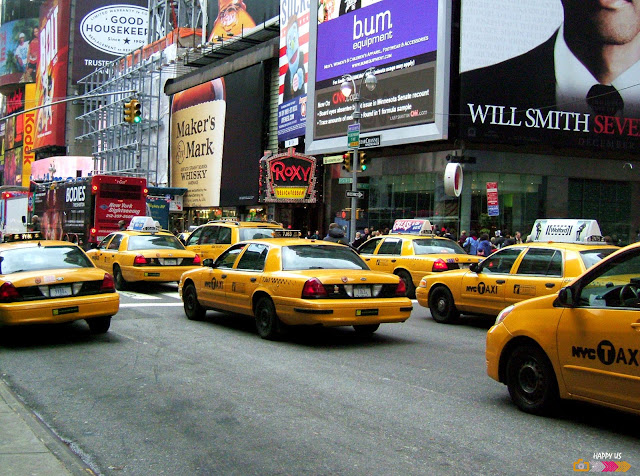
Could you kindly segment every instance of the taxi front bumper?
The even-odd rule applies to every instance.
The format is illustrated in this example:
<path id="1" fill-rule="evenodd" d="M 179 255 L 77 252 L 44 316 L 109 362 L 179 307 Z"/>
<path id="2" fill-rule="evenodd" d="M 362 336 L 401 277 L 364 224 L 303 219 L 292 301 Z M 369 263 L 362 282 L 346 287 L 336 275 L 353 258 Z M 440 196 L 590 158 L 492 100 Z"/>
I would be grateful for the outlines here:
<path id="1" fill-rule="evenodd" d="M 97 317 L 112 316 L 119 311 L 119 296 L 116 292 L 96 295 L 70 298 L 50 299 L 39 301 L 0 303 L 0 326 L 9 326 L 25 324 L 53 324 Z"/>
<path id="2" fill-rule="evenodd" d="M 125 280 L 129 282 L 143 281 L 160 282 L 164 282 L 179 281 L 183 273 L 196 268 L 200 268 L 200 266 L 191 265 L 193 266 L 148 266 L 132 267 L 134 266 L 121 267 L 122 274 Z"/>
<path id="3" fill-rule="evenodd" d="M 507 344 L 513 337 L 506 327 L 503 323 L 500 323 L 491 327 L 487 334 L 486 341 L 486 350 L 485 354 L 487 375 L 497 381 L 501 382 L 500 375 L 500 361 L 501 355 Z"/>
<path id="4" fill-rule="evenodd" d="M 329 327 L 338 326 L 369 325 L 374 324 L 404 322 L 410 317 L 412 309 L 412 302 L 407 298 L 371 299 L 320 299 L 316 300 L 294 299 L 284 299 L 278 300 L 274 298 L 277 314 L 281 321 L 288 325 L 321 325 Z"/>

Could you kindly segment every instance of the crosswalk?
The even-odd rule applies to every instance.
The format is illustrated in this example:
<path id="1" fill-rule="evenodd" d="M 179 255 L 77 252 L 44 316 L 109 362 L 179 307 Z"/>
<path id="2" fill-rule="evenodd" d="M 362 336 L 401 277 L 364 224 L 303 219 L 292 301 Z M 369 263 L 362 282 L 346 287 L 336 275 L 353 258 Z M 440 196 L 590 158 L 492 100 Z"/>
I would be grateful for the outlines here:
<path id="1" fill-rule="evenodd" d="M 183 304 L 177 291 L 173 291 L 153 293 L 148 293 L 126 290 L 128 291 L 119 291 L 121 299 L 120 306 L 122 308 L 149 307 L 181 307 Z"/>

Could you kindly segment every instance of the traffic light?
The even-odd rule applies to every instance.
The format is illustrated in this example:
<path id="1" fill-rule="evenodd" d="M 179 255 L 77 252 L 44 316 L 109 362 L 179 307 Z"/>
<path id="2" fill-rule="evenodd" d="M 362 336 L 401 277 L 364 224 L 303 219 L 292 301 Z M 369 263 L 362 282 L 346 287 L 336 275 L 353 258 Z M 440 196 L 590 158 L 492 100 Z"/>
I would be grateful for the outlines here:
<path id="1" fill-rule="evenodd" d="M 366 153 L 364 152 L 359 152 L 359 161 L 360 171 L 364 171 L 363 172 L 367 169 L 367 160 Z"/>
<path id="2" fill-rule="evenodd" d="M 124 108 L 123 110 L 124 114 L 124 121 L 128 123 L 133 123 L 133 116 L 132 101 L 124 103 Z"/>
<path id="3" fill-rule="evenodd" d="M 348 172 L 351 172 L 352 168 L 352 156 L 351 152 L 346 152 L 348 153 L 343 154 L 343 160 L 344 160 L 342 168 Z"/>
<path id="4" fill-rule="evenodd" d="M 141 105 L 139 101 L 135 99 L 134 99 L 129 103 L 131 104 L 132 116 L 132 123 L 140 123 L 142 119 L 141 116 Z"/>
<path id="5" fill-rule="evenodd" d="M 141 122 L 141 105 L 138 100 L 132 99 L 131 101 L 124 103 L 124 121 L 132 124 Z"/>

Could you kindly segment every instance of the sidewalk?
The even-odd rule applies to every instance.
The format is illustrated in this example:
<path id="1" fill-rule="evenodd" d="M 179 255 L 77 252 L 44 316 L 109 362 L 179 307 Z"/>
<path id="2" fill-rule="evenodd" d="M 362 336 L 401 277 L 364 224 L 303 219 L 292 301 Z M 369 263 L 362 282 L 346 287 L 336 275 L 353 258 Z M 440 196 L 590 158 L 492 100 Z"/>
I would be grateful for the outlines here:
<path id="1" fill-rule="evenodd" d="M 59 476 L 94 475 L 97 474 L 87 466 L 28 409 L 20 402 L 5 383 L 0 378 L 0 444 L 0 471 L 3 476 Z"/>

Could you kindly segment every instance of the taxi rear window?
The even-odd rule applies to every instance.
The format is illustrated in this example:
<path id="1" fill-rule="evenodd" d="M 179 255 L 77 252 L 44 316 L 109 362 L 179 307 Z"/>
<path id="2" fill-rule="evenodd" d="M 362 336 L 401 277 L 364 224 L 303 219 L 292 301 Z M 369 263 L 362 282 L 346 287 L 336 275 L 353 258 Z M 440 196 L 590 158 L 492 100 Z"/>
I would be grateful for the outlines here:
<path id="1" fill-rule="evenodd" d="M 463 248 L 453 241 L 442 239 L 418 239 L 413 241 L 414 251 L 416 255 L 433 254 L 466 254 Z"/>
<path id="2" fill-rule="evenodd" d="M 34 247 L 10 249 L 3 251 L 0 255 L 0 274 L 6 275 L 19 272 L 71 268 L 94 268 L 93 264 L 79 248 L 74 246 L 47 246 L 45 247 Z"/>
<path id="3" fill-rule="evenodd" d="M 244 241 L 257 239 L 272 238 L 272 234 L 275 228 L 239 228 L 239 237 L 240 241 Z"/>
<path id="4" fill-rule="evenodd" d="M 591 267 L 600 261 L 607 256 L 617 250 L 615 249 L 589 249 L 591 250 L 581 251 L 580 255 L 584 264 L 587 269 Z"/>
<path id="5" fill-rule="evenodd" d="M 354 269 L 367 270 L 369 269 L 362 259 L 350 248 L 346 247 L 322 245 L 296 245 L 282 248 L 282 269 L 286 271 L 320 269 Z"/>
<path id="6" fill-rule="evenodd" d="M 137 250 L 160 249 L 177 249 L 181 250 L 185 248 L 180 241 L 173 235 L 138 235 L 129 237 L 128 246 L 128 250 Z"/>

